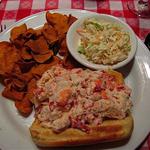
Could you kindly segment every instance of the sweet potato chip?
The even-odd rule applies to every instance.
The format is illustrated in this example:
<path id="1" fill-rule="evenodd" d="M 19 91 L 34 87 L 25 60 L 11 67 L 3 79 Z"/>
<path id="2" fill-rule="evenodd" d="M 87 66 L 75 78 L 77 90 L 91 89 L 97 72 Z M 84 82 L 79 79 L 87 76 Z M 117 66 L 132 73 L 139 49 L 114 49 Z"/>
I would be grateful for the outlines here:
<path id="1" fill-rule="evenodd" d="M 8 77 L 12 80 L 13 79 L 17 79 L 25 83 L 25 84 L 29 84 L 28 83 L 33 77 L 31 72 L 30 71 L 26 73 L 19 73 L 15 72 L 11 74 L 11 77 Z"/>
<path id="2" fill-rule="evenodd" d="M 37 77 L 35 76 L 40 76 L 41 78 L 41 76 L 45 71 L 49 69 L 54 65 L 58 64 L 62 61 L 61 60 L 59 57 L 55 56 L 53 56 L 49 63 L 45 64 L 41 64 L 32 68 L 31 71 L 33 75 L 33 76 Z"/>
<path id="3" fill-rule="evenodd" d="M 17 38 L 12 41 L 15 46 L 19 49 L 21 49 L 24 45 L 29 39 L 35 39 L 36 37 L 36 33 L 34 29 L 30 28 L 28 29 L 17 37 Z"/>
<path id="4" fill-rule="evenodd" d="M 2 93 L 3 96 L 15 101 L 15 105 L 19 112 L 24 116 L 28 116 L 32 112 L 33 98 L 34 89 L 36 88 L 36 84 L 37 80 L 41 77 L 43 73 L 49 69 L 54 65 L 61 63 L 67 68 L 71 68 L 75 67 L 74 60 L 69 54 L 68 49 L 66 43 L 66 34 L 68 30 L 70 25 L 77 19 L 69 14 L 69 16 L 56 13 L 51 13 L 47 12 L 46 15 L 47 23 L 45 23 L 43 27 L 38 29 L 27 28 L 26 24 L 21 25 L 16 27 L 11 30 L 10 37 L 10 42 L 0 42 L 0 78 L 5 87 Z M 63 60 L 56 56 L 58 52 L 65 57 Z"/>
<path id="5" fill-rule="evenodd" d="M 33 57 L 34 60 L 39 63 L 43 63 L 50 59 L 53 55 L 53 51 L 51 49 L 48 53 L 44 54 L 37 54 L 31 53 Z"/>
<path id="6" fill-rule="evenodd" d="M 27 92 L 27 94 L 26 95 L 31 102 L 33 103 L 34 89 L 35 91 L 36 85 L 37 80 L 34 78 L 28 83 Z"/>
<path id="7" fill-rule="evenodd" d="M 0 74 L 3 75 L 4 75 L 11 72 L 15 64 L 20 58 L 18 51 L 15 47 L 14 47 L 8 42 L 0 42 L 0 62 L 1 60 L 0 67 Z"/>
<path id="8" fill-rule="evenodd" d="M 26 24 L 22 24 L 22 25 L 15 27 L 11 30 L 10 35 L 10 40 L 13 41 L 19 37 L 19 36 L 27 31 L 27 27 Z"/>
<path id="9" fill-rule="evenodd" d="M 36 33 L 34 29 L 30 28 L 26 30 L 27 31 L 23 33 L 23 37 L 26 39 L 30 39 L 34 38 L 35 35 L 36 37 Z"/>
<path id="10" fill-rule="evenodd" d="M 26 41 L 24 38 L 20 37 L 19 37 L 13 41 L 13 43 L 17 49 L 21 49 Z"/>
<path id="11" fill-rule="evenodd" d="M 12 82 L 12 87 L 17 91 L 24 91 L 26 87 L 26 84 L 20 80 L 16 79 L 13 79 Z"/>
<path id="12" fill-rule="evenodd" d="M 46 23 L 45 23 L 43 27 L 43 28 L 42 32 L 45 38 L 48 42 L 51 46 L 52 45 L 55 44 L 58 40 L 58 36 L 56 31 L 55 28 L 50 25 Z"/>
<path id="13" fill-rule="evenodd" d="M 78 68 L 83 68 L 83 66 L 76 61 L 71 55 L 68 51 L 67 55 L 65 55 L 62 63 L 65 68 L 70 69 L 78 67 L 76 68 L 80 67 Z"/>
<path id="14" fill-rule="evenodd" d="M 12 80 L 9 78 L 3 78 L 3 83 L 6 87 L 8 84 L 11 84 Z"/>
<path id="15" fill-rule="evenodd" d="M 31 70 L 32 70 L 32 68 L 29 72 L 25 73 L 22 74 L 22 78 L 27 82 L 29 82 L 33 77 Z"/>
<path id="16" fill-rule="evenodd" d="M 25 46 L 29 47 L 32 51 L 33 52 L 36 54 L 45 54 L 49 52 L 49 48 L 47 43 L 44 37 L 42 36 L 41 36 L 36 40 L 32 40 L 32 39 L 25 43 Z"/>
<path id="17" fill-rule="evenodd" d="M 19 92 L 14 89 L 7 86 L 6 86 L 3 91 L 2 93 L 2 97 L 3 96 L 9 99 L 16 101 L 17 100 L 18 101 L 22 101 L 23 98 L 25 94 L 24 92 Z"/>
<path id="18" fill-rule="evenodd" d="M 60 48 L 61 43 L 66 37 L 66 33 L 65 33 L 63 34 L 62 34 L 58 36 L 59 40 L 59 41 L 58 43 Z"/>
<path id="19" fill-rule="evenodd" d="M 69 13 L 68 23 L 70 27 L 72 24 L 73 23 L 77 20 L 77 18 L 73 16 L 70 14 Z"/>
<path id="20" fill-rule="evenodd" d="M 30 101 L 27 96 L 25 96 L 22 101 L 15 101 L 15 105 L 19 112 L 20 113 L 25 117 L 26 117 L 30 115 L 32 111 L 32 107 L 33 105 Z"/>
<path id="21" fill-rule="evenodd" d="M 38 37 L 42 35 L 42 30 L 44 29 L 40 28 L 38 29 L 36 29 L 35 32 L 36 37 Z"/>
<path id="22" fill-rule="evenodd" d="M 19 79 L 14 79 L 16 78 L 12 79 L 12 87 L 17 91 L 25 91 L 26 89 L 27 83 L 26 82 Z"/>
<path id="23" fill-rule="evenodd" d="M 19 66 L 22 73 L 26 73 L 27 72 L 34 66 L 36 62 L 32 60 L 33 61 L 27 61 L 21 60 L 16 63 L 19 65 Z"/>
<path id="24" fill-rule="evenodd" d="M 66 38 L 64 38 L 61 43 L 59 53 L 61 56 L 65 56 L 68 52 L 68 50 L 66 42 Z"/>
<path id="25" fill-rule="evenodd" d="M 18 61 L 14 64 L 11 74 L 10 72 L 8 75 L 10 78 L 14 75 L 17 75 L 18 73 L 19 77 L 22 73 L 20 67 L 17 63 Z"/>
<path id="26" fill-rule="evenodd" d="M 32 54 L 31 56 L 30 51 L 28 47 L 25 46 L 21 48 L 20 53 L 21 58 L 25 60 L 31 60 L 32 58 Z"/>
<path id="27" fill-rule="evenodd" d="M 51 13 L 47 11 L 46 14 L 46 18 L 47 22 L 55 28 L 58 34 L 63 34 L 67 32 L 69 27 L 68 22 L 68 16 L 67 15 L 63 15 L 58 13 Z"/>
<path id="28" fill-rule="evenodd" d="M 6 87 L 8 85 L 10 85 L 10 88 L 12 88 L 17 91 L 26 91 L 27 83 L 25 79 L 22 75 L 22 74 L 13 73 L 9 78 L 5 79 L 5 83 Z"/>

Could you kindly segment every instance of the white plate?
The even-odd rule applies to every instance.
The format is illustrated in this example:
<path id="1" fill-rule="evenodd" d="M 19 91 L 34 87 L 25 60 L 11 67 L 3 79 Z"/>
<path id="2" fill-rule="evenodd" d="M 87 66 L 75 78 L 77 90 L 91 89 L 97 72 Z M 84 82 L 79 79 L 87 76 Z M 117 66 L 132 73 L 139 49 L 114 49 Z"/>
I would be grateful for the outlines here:
<path id="1" fill-rule="evenodd" d="M 132 150 L 136 148 L 144 139 L 150 130 L 150 121 L 149 117 L 150 111 L 150 99 L 149 101 L 150 94 L 149 90 L 150 84 L 150 54 L 149 52 L 142 42 L 138 38 L 138 49 L 134 60 L 124 68 L 120 70 L 125 76 L 125 80 L 128 85 L 133 89 L 132 95 L 133 107 L 132 112 L 134 119 L 134 129 L 132 135 L 130 139 L 127 143 L 121 144 L 115 143 L 117 144 L 111 145 L 107 144 L 103 144 L 103 147 L 107 148 L 111 148 L 123 150 Z M 39 150 L 32 141 L 28 128 L 31 124 L 33 120 L 33 114 L 28 118 L 24 118 L 18 114 L 13 102 L 1 96 L 0 97 L 0 149 L 5 150 Z M 9 40 L 11 28 L 26 23 L 28 27 L 37 28 L 41 26 L 45 23 L 45 11 L 40 13 L 36 14 L 23 19 L 18 22 L 14 24 L 2 33 L 0 35 L 0 41 Z M 77 17 L 85 16 L 94 13 L 83 10 L 54 10 L 50 12 L 57 12 L 67 14 L 71 14 Z M 95 145 L 91 146 L 85 146 L 84 149 L 89 150 L 94 149 L 96 150 L 101 149 L 101 145 Z M 0 90 L 3 91 L 3 86 L 0 84 Z M 73 148 L 74 149 L 83 149 L 83 147 Z"/>

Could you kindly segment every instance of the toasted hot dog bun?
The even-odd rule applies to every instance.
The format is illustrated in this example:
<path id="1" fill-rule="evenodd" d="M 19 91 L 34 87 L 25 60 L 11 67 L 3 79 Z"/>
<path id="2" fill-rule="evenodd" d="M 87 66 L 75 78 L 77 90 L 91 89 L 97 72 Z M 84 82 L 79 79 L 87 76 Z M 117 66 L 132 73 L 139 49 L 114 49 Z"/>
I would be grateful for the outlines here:
<path id="1" fill-rule="evenodd" d="M 101 125 L 94 127 L 90 127 L 91 131 L 90 133 L 87 133 L 80 130 L 79 129 L 69 128 L 64 131 L 60 133 L 54 133 L 51 129 L 42 127 L 37 119 L 35 120 L 30 128 L 30 132 L 33 140 L 38 146 L 45 147 L 61 147 L 74 146 L 87 145 L 92 144 L 105 142 L 116 141 L 124 139 L 129 138 L 132 132 L 133 126 L 133 119 L 130 113 L 125 119 L 119 120 L 108 120 L 104 121 Z"/>
<path id="2" fill-rule="evenodd" d="M 33 140 L 38 146 L 45 147 L 62 147 L 73 146 L 88 145 L 98 143 L 108 142 L 115 141 L 121 141 L 121 140 L 129 138 L 132 132 L 133 126 L 133 119 L 131 115 L 131 113 L 128 113 L 126 117 L 126 118 L 120 120 L 114 119 L 104 120 L 102 124 L 95 126 L 87 126 L 91 129 L 89 133 L 83 131 L 79 129 L 71 128 L 71 127 L 59 133 L 55 133 L 52 129 L 44 127 L 41 125 L 39 120 L 37 119 L 34 121 L 30 128 L 30 132 Z M 116 71 L 112 70 L 108 70 L 107 73 L 115 77 L 116 81 L 118 84 L 122 84 L 124 81 L 122 74 Z"/>

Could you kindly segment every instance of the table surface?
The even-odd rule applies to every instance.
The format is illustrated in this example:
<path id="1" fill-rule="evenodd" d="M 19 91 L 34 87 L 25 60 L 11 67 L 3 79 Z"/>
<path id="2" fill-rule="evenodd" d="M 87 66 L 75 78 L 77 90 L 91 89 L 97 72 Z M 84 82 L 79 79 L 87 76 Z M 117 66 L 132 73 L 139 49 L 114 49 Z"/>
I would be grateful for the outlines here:
<path id="1" fill-rule="evenodd" d="M 0 24 L 6 25 L 6 27 L 7 27 L 13 23 L 25 17 L 38 12 L 46 10 L 59 9 L 83 9 L 100 13 L 110 14 L 119 18 L 129 24 L 135 32 L 140 39 L 144 41 L 145 38 L 148 33 L 150 33 L 150 18 L 148 19 L 140 18 L 130 12 L 127 7 L 127 0 L 77 0 L 1 0 L 0 5 Z M 150 134 L 141 145 L 138 149 L 139 150 L 149 150 L 150 148 Z"/>

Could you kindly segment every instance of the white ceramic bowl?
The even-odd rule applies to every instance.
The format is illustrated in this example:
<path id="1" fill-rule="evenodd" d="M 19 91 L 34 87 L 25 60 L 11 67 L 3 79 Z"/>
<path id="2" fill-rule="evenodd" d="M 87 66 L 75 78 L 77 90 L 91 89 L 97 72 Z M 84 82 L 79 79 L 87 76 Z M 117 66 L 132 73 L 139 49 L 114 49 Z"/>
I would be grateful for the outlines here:
<path id="1" fill-rule="evenodd" d="M 136 36 L 134 32 L 129 25 L 125 23 L 119 19 L 113 16 L 104 14 L 98 14 L 96 15 L 91 15 L 84 17 L 82 17 L 73 23 L 69 29 L 67 33 L 67 44 L 69 51 L 74 58 L 80 63 L 85 66 L 89 68 L 97 70 L 102 69 L 112 68 L 113 69 L 117 69 L 124 66 L 130 62 L 133 58 L 136 52 L 137 46 L 137 40 Z M 81 57 L 81 55 L 78 51 L 79 42 L 81 37 L 79 35 L 76 31 L 77 29 L 81 27 L 85 19 L 90 18 L 93 17 L 99 19 L 105 20 L 110 22 L 119 24 L 123 29 L 123 30 L 128 32 L 130 36 L 131 48 L 131 50 L 128 55 L 128 58 L 123 61 L 116 63 L 118 64 L 111 65 L 95 64 L 89 61 L 85 58 Z"/>

